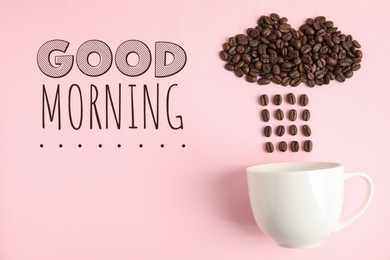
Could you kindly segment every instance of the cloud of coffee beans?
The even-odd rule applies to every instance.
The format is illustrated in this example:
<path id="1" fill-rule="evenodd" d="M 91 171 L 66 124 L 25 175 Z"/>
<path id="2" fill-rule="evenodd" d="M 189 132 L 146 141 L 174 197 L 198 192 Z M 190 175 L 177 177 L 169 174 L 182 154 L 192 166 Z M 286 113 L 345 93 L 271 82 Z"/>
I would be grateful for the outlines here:
<path id="1" fill-rule="evenodd" d="M 284 17 L 280 18 L 278 14 L 273 13 L 269 16 L 260 16 L 257 27 L 247 29 L 247 34 L 240 34 L 229 38 L 228 42 L 224 43 L 220 56 L 226 62 L 225 69 L 234 72 L 237 77 L 244 77 L 249 82 L 256 82 L 261 85 L 265 85 L 271 82 L 285 86 L 289 85 L 296 87 L 302 82 L 311 87 L 318 85 L 328 84 L 335 79 L 340 82 L 344 82 L 348 78 L 352 77 L 354 72 L 360 69 L 363 55 L 360 44 L 349 35 L 341 33 L 332 21 L 327 21 L 324 16 L 319 16 L 313 19 L 309 18 L 297 31 L 287 23 L 288 19 Z"/>

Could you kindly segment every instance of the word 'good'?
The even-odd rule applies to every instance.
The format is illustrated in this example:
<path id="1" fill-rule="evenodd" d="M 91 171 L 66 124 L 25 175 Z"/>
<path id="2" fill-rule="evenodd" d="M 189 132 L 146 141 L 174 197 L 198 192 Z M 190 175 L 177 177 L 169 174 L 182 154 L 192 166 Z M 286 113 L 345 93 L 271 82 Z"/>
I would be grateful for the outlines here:
<path id="1" fill-rule="evenodd" d="M 83 43 L 79 48 L 76 55 L 76 62 L 78 67 L 82 73 L 88 76 L 95 77 L 105 74 L 110 68 L 114 59 L 117 68 L 123 74 L 130 77 L 135 77 L 143 74 L 150 68 L 152 57 L 150 50 L 146 44 L 138 40 L 129 40 L 122 43 L 117 49 L 114 57 L 109 46 L 101 40 L 90 40 Z M 54 78 L 58 78 L 63 77 L 69 73 L 73 67 L 74 59 L 74 55 L 59 55 L 52 57 L 52 53 L 56 51 L 66 53 L 70 43 L 63 40 L 50 40 L 42 45 L 39 50 L 37 56 L 37 60 L 38 66 L 42 72 L 49 77 Z M 172 76 L 182 70 L 186 63 L 187 58 L 186 53 L 182 47 L 174 43 L 161 41 L 155 43 L 155 77 L 159 78 Z M 97 54 L 99 58 L 98 64 L 91 64 L 90 57 L 93 54 Z M 132 53 L 139 58 L 137 62 L 130 62 L 129 58 Z"/>

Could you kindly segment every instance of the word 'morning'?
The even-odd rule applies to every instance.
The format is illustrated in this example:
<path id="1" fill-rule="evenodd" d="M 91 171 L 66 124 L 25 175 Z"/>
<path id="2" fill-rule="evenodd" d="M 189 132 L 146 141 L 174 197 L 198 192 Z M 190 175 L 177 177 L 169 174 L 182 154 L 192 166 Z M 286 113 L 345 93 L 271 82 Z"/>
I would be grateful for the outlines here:
<path id="1" fill-rule="evenodd" d="M 141 121 L 136 119 L 136 109 L 134 96 L 136 96 L 137 88 L 136 84 L 130 84 L 125 90 L 125 98 L 122 94 L 122 84 L 119 84 L 115 91 L 117 98 L 114 98 L 112 92 L 113 88 L 106 84 L 104 90 L 100 89 L 94 84 L 90 84 L 88 93 L 83 94 L 82 89 L 78 84 L 72 84 L 66 89 L 67 98 L 65 106 L 67 106 L 67 117 L 71 126 L 75 130 L 79 130 L 85 123 L 85 117 L 89 117 L 89 128 L 92 129 L 97 126 L 98 129 L 102 129 L 102 126 L 105 122 L 105 128 L 109 129 L 109 122 L 112 121 L 117 129 L 121 129 L 124 116 L 129 129 L 138 129 L 137 122 Z M 164 115 L 170 128 L 174 130 L 183 129 L 183 119 L 181 115 L 176 115 L 172 120 L 171 109 L 172 89 L 179 86 L 175 84 L 170 85 L 166 91 L 166 95 L 161 98 L 160 97 L 162 91 L 158 82 L 155 88 L 156 92 L 153 96 L 145 83 L 138 93 L 138 95 L 142 95 L 143 111 L 143 129 L 147 128 L 147 121 L 153 121 L 152 128 L 159 129 L 160 123 L 160 103 L 165 102 L 165 111 L 163 110 Z M 47 128 L 47 118 L 52 123 L 57 125 L 58 130 L 61 130 L 64 117 L 63 113 L 64 99 L 61 94 L 64 87 L 58 84 L 55 93 L 50 93 L 43 83 L 42 94 L 42 128 Z M 99 102 L 104 104 L 104 109 L 98 109 Z"/>
<path id="2" fill-rule="evenodd" d="M 116 50 L 114 59 L 116 66 L 121 73 L 130 77 L 135 77 L 143 74 L 150 68 L 152 57 L 150 50 L 146 44 L 138 40 L 129 40 L 122 43 Z M 111 67 L 113 60 L 113 55 L 109 46 L 101 40 L 90 40 L 83 43 L 79 48 L 76 55 L 76 63 L 81 72 L 87 76 L 96 77 L 105 74 Z M 74 59 L 74 55 L 58 55 L 53 57 L 54 64 L 52 63 L 51 58 L 52 53 L 56 51 L 65 53 L 70 43 L 63 40 L 56 39 L 48 41 L 41 46 L 37 54 L 37 60 L 38 66 L 42 72 L 49 77 L 54 78 L 58 78 L 63 77 L 69 73 L 73 67 Z M 159 78 L 172 76 L 182 70 L 186 63 L 187 58 L 186 53 L 182 47 L 174 43 L 160 41 L 155 43 L 155 77 Z M 90 54 L 96 54 L 100 57 L 98 65 L 91 64 L 90 59 Z M 137 64 L 130 64 L 129 59 L 129 54 L 134 54 L 139 57 Z"/>

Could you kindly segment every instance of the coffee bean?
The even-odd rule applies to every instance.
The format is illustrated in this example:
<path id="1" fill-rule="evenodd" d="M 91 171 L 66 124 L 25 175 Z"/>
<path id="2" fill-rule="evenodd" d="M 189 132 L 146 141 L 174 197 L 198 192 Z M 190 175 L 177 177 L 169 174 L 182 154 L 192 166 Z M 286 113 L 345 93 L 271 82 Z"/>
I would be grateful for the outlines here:
<path id="1" fill-rule="evenodd" d="M 257 77 L 255 76 L 248 75 L 245 77 L 248 82 L 252 83 L 257 81 Z"/>
<path id="2" fill-rule="evenodd" d="M 231 47 L 228 52 L 228 54 L 233 55 L 234 55 L 238 52 L 236 52 L 236 47 Z"/>
<path id="3" fill-rule="evenodd" d="M 232 61 L 234 64 L 238 63 L 241 59 L 241 55 L 239 54 L 237 54 L 233 56 Z"/>
<path id="4" fill-rule="evenodd" d="M 270 16 L 271 20 L 273 21 L 277 21 L 281 18 L 280 17 L 279 15 L 275 13 L 271 13 Z"/>
<path id="5" fill-rule="evenodd" d="M 330 78 L 328 74 L 326 74 L 323 79 L 324 79 L 324 84 L 329 84 L 330 82 Z"/>
<path id="6" fill-rule="evenodd" d="M 230 71 L 234 71 L 235 69 L 234 65 L 228 63 L 226 64 L 225 65 L 225 69 Z"/>
<path id="7" fill-rule="evenodd" d="M 304 109 L 302 112 L 302 117 L 301 115 L 302 119 L 302 120 L 307 121 L 310 119 L 310 111 L 308 109 Z"/>
<path id="8" fill-rule="evenodd" d="M 282 78 L 280 76 L 276 75 L 274 75 L 271 79 L 272 82 L 276 84 L 281 84 L 282 80 Z"/>
<path id="9" fill-rule="evenodd" d="M 338 73 L 340 74 L 336 75 L 336 80 L 339 82 L 344 82 L 345 80 L 346 79 L 344 74 L 342 73 Z"/>
<path id="10" fill-rule="evenodd" d="M 353 63 L 351 66 L 352 71 L 356 71 L 360 69 L 361 65 L 358 63 Z"/>
<path id="11" fill-rule="evenodd" d="M 242 55 L 242 60 L 246 63 L 250 63 L 252 58 L 249 54 L 246 53 Z"/>
<path id="12" fill-rule="evenodd" d="M 228 42 L 231 47 L 233 47 L 237 46 L 237 41 L 235 37 L 230 37 L 229 40 L 229 42 Z"/>
<path id="13" fill-rule="evenodd" d="M 220 55 L 221 59 L 225 61 L 228 60 L 229 56 L 228 52 L 224 50 L 220 52 Z"/>
<path id="14" fill-rule="evenodd" d="M 314 75 L 316 77 L 314 78 L 320 79 L 324 77 L 325 76 L 325 72 L 321 70 L 317 70 Z"/>
<path id="15" fill-rule="evenodd" d="M 296 102 L 296 98 L 294 94 L 293 93 L 289 93 L 287 96 L 287 102 L 292 105 L 294 105 Z"/>
<path id="16" fill-rule="evenodd" d="M 285 24 L 281 24 L 279 27 L 280 32 L 285 33 L 289 32 L 291 29 L 291 25 L 286 23 Z"/>
<path id="17" fill-rule="evenodd" d="M 357 50 L 356 49 L 355 54 L 356 57 L 361 59 L 363 56 L 363 52 L 361 50 Z"/>
<path id="18" fill-rule="evenodd" d="M 298 50 L 301 49 L 302 45 L 302 40 L 295 40 L 292 45 L 294 47 L 296 47 L 294 48 Z"/>
<path id="19" fill-rule="evenodd" d="M 323 16 L 317 16 L 315 19 L 315 21 L 321 24 L 325 22 L 326 20 L 327 19 Z"/>
<path id="20" fill-rule="evenodd" d="M 222 47 L 224 51 L 228 51 L 230 48 L 230 47 L 229 43 L 224 43 L 222 46 Z"/>
<path id="21" fill-rule="evenodd" d="M 237 40 L 238 44 L 240 44 L 245 45 L 249 43 L 247 42 L 249 42 L 247 37 L 244 35 L 240 35 Z"/>
<path id="22" fill-rule="evenodd" d="M 315 81 L 313 80 L 309 80 L 308 79 L 307 84 L 309 87 L 314 87 L 315 85 Z"/>
<path id="23" fill-rule="evenodd" d="M 353 40 L 352 43 L 356 48 L 361 48 L 361 47 L 360 43 L 356 40 Z"/>
<path id="24" fill-rule="evenodd" d="M 268 74 L 271 70 L 271 64 L 267 63 L 269 64 L 263 64 L 261 67 L 261 74 L 266 75 L 264 74 Z"/>
<path id="25" fill-rule="evenodd" d="M 349 70 L 344 73 L 345 78 L 351 78 L 353 75 L 353 71 L 351 70 Z"/>
<path id="26" fill-rule="evenodd" d="M 269 137 L 272 135 L 272 127 L 270 126 L 265 126 L 263 130 L 264 136 Z"/>
<path id="27" fill-rule="evenodd" d="M 295 69 L 290 72 L 290 76 L 292 79 L 296 79 L 300 77 L 300 73 L 299 72 L 297 69 Z"/>
<path id="28" fill-rule="evenodd" d="M 346 58 L 342 59 L 338 61 L 338 65 L 343 66 L 341 67 L 349 66 L 351 65 L 353 61 L 349 58 Z"/>
<path id="29" fill-rule="evenodd" d="M 304 151 L 307 152 L 311 152 L 313 147 L 313 144 L 311 140 L 308 140 L 304 141 Z"/>
<path id="30" fill-rule="evenodd" d="M 303 54 L 301 58 L 303 63 L 307 64 L 311 64 L 313 63 L 312 56 L 311 56 L 308 54 Z"/>
<path id="31" fill-rule="evenodd" d="M 290 148 L 292 152 L 298 152 L 299 150 L 299 143 L 296 141 L 292 141 L 290 144 Z"/>
<path id="32" fill-rule="evenodd" d="M 314 19 L 310 18 L 309 17 L 306 21 L 306 24 L 309 25 L 313 25 L 314 21 Z"/>
<path id="33" fill-rule="evenodd" d="M 236 52 L 240 54 L 244 53 L 245 51 L 245 47 L 242 45 L 238 45 L 236 48 Z"/>
<path id="34" fill-rule="evenodd" d="M 278 94 L 275 95 L 273 100 L 275 105 L 280 105 L 282 102 L 282 96 Z"/>
<path id="35" fill-rule="evenodd" d="M 307 106 L 309 102 L 308 96 L 306 94 L 302 94 L 300 97 L 299 102 L 301 106 Z"/>
<path id="36" fill-rule="evenodd" d="M 271 80 L 263 78 L 261 78 L 256 82 L 260 85 L 266 85 L 270 83 L 271 81 Z"/>
<path id="37" fill-rule="evenodd" d="M 283 86 L 286 86 L 290 83 L 291 79 L 290 78 L 286 76 L 287 77 L 283 78 L 282 83 Z"/>
<path id="38" fill-rule="evenodd" d="M 297 118 L 297 111 L 295 109 L 291 109 L 289 112 L 289 115 L 288 116 L 290 121 L 295 121 Z"/>
<path id="39" fill-rule="evenodd" d="M 302 46 L 301 49 L 301 53 L 305 54 L 310 52 L 312 48 L 309 44 L 306 44 Z"/>
<path id="40" fill-rule="evenodd" d="M 280 121 L 283 120 L 284 116 L 284 114 L 282 110 L 281 109 L 277 109 L 275 113 L 275 118 Z"/>
<path id="41" fill-rule="evenodd" d="M 269 103 L 269 99 L 267 95 L 265 94 L 264 94 L 260 96 L 259 100 L 261 105 L 263 106 L 267 106 Z"/>
<path id="42" fill-rule="evenodd" d="M 254 69 L 250 69 L 249 75 L 255 77 L 257 77 L 259 75 L 260 71 L 258 69 L 252 68 Z"/>
<path id="43" fill-rule="evenodd" d="M 288 62 L 286 62 L 282 64 L 281 68 L 283 71 L 287 71 L 291 70 L 292 66 L 292 64 Z"/>
<path id="44" fill-rule="evenodd" d="M 303 125 L 302 130 L 303 135 L 307 137 L 311 136 L 311 128 L 307 125 Z"/>
<path id="45" fill-rule="evenodd" d="M 328 29 L 333 27 L 334 25 L 333 21 L 326 21 L 324 24 Z"/>
<path id="46" fill-rule="evenodd" d="M 279 136 L 283 136 L 285 132 L 285 127 L 281 125 L 279 125 L 276 129 L 276 135 Z"/>
<path id="47" fill-rule="evenodd" d="M 300 83 L 301 85 L 301 79 L 299 78 L 294 78 L 296 79 L 292 79 L 290 82 L 290 85 L 293 87 L 295 87 L 299 85 Z"/>
<path id="48" fill-rule="evenodd" d="M 245 65 L 244 61 L 240 60 L 242 61 L 239 61 L 239 62 L 235 64 L 235 68 L 240 68 L 244 66 Z"/>
<path id="49" fill-rule="evenodd" d="M 309 80 L 314 80 L 315 78 L 315 76 L 310 70 L 307 74 L 308 81 Z"/>
<path id="50" fill-rule="evenodd" d="M 264 18 L 264 22 L 269 25 L 270 25 L 274 22 L 270 19 L 271 18 L 267 16 L 265 17 Z"/>
<path id="51" fill-rule="evenodd" d="M 289 134 L 293 136 L 295 136 L 297 134 L 298 130 L 296 125 L 290 125 L 288 131 L 289 129 Z"/>
<path id="52" fill-rule="evenodd" d="M 287 151 L 287 142 L 283 141 L 279 142 L 279 149 L 282 153 L 283 152 Z"/>
<path id="53" fill-rule="evenodd" d="M 281 71 L 279 65 L 274 65 L 272 69 L 273 74 L 275 75 L 279 75 Z"/>
<path id="54" fill-rule="evenodd" d="M 292 59 L 299 57 L 299 51 L 295 50 L 289 50 L 288 53 L 288 57 Z"/>
<path id="55" fill-rule="evenodd" d="M 274 151 L 274 147 L 272 143 L 271 142 L 267 142 L 265 146 L 266 147 L 266 151 L 269 153 L 273 153 Z"/>
<path id="56" fill-rule="evenodd" d="M 263 109 L 261 113 L 262 118 L 264 122 L 268 122 L 270 118 L 270 114 L 268 110 L 267 109 Z"/>
<path id="57" fill-rule="evenodd" d="M 308 26 L 305 30 L 305 34 L 308 36 L 310 36 L 314 35 L 315 31 L 313 28 L 309 27 Z"/>
<path id="58" fill-rule="evenodd" d="M 322 44 L 321 43 L 317 43 L 313 48 L 313 50 L 312 48 L 313 52 L 318 53 L 320 50 L 322 46 Z"/>
<path id="59" fill-rule="evenodd" d="M 288 20 L 286 17 L 283 17 L 279 19 L 279 24 L 286 24 Z"/>
<path id="60" fill-rule="evenodd" d="M 338 62 L 337 60 L 330 57 L 327 57 L 326 59 L 326 63 L 331 66 L 336 66 Z"/>
<path id="61" fill-rule="evenodd" d="M 237 77 L 241 77 L 245 74 L 244 73 L 241 68 L 237 68 L 236 70 L 235 68 L 235 74 Z"/>

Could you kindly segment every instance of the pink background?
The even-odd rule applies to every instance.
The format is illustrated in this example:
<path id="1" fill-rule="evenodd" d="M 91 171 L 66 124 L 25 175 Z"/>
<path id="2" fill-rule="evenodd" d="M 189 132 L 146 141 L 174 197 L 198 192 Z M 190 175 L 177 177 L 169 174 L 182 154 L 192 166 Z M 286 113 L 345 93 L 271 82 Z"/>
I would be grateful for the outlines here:
<path id="1" fill-rule="evenodd" d="M 165 259 L 268 259 L 318 259 L 390 259 L 389 235 L 390 229 L 390 175 L 388 167 L 390 141 L 389 104 L 390 90 L 388 38 L 390 32 L 387 18 L 390 8 L 388 0 L 328 1 L 194 1 L 105 1 L 104 5 L 96 1 L 21 1 L 1 0 L 0 5 L 2 34 L 0 44 L 0 256 L 0 260 Z M 361 171 L 371 175 L 375 186 L 374 198 L 367 212 L 348 228 L 331 236 L 318 248 L 299 250 L 281 248 L 262 234 L 255 224 L 249 206 L 246 183 L 245 167 L 258 163 L 298 160 L 336 161 L 345 164 L 347 171 Z M 285 88 L 276 85 L 262 86 L 247 83 L 223 69 L 223 63 L 218 56 L 222 43 L 229 37 L 256 25 L 258 16 L 272 12 L 287 16 L 291 25 L 297 28 L 308 17 L 324 15 L 335 23 L 343 33 L 351 34 L 361 43 L 364 54 L 361 70 L 343 84 L 333 82 L 328 86 Z M 149 84 L 151 91 L 157 82 L 161 84 L 163 97 L 169 84 L 178 83 L 178 87 L 172 91 L 172 115 L 182 114 L 185 130 L 170 130 L 161 107 L 161 129 L 143 129 L 141 119 L 137 130 L 120 129 L 88 130 L 88 123 L 79 131 L 70 130 L 68 119 L 64 121 L 64 130 L 41 129 L 41 106 L 42 82 L 53 86 L 60 82 L 66 90 L 71 83 L 80 84 L 87 103 L 89 84 Z M 154 78 L 153 64 L 145 75 L 135 78 L 124 77 L 114 66 L 103 76 L 96 78 L 85 77 L 75 66 L 69 75 L 61 79 L 50 79 L 40 72 L 36 63 L 36 54 L 41 44 L 52 39 L 62 39 L 71 42 L 67 53 L 74 54 L 82 43 L 93 38 L 107 42 L 113 53 L 124 40 L 137 39 L 147 43 L 153 55 L 155 41 L 169 41 L 181 45 L 188 54 L 187 66 L 177 75 L 163 79 Z M 264 125 L 259 118 L 258 96 L 264 93 L 284 95 L 291 91 L 296 94 L 307 93 L 310 99 L 312 137 L 314 148 L 312 153 L 265 153 L 263 147 L 265 139 L 260 132 Z M 363 181 L 353 179 L 347 182 L 344 215 L 353 212 L 363 198 L 365 186 Z M 143 118 L 140 86 L 135 96 L 138 119 Z"/>

